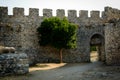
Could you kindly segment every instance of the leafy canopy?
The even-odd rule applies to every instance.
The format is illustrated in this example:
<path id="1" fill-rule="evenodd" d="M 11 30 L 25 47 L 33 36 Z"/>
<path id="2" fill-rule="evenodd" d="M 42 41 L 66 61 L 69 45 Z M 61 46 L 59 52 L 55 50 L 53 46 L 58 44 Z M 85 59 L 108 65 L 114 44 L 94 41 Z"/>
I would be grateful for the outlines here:
<path id="1" fill-rule="evenodd" d="M 48 45 L 54 47 L 58 49 L 67 48 L 65 49 L 71 48 L 75 48 L 76 46 L 76 35 L 77 25 L 73 24 L 74 23 L 69 23 L 69 21 L 65 18 L 61 19 L 57 17 L 51 17 L 53 18 L 48 18 L 44 19 L 40 26 L 37 30 L 39 35 L 39 44 L 42 46 L 46 46 Z"/>

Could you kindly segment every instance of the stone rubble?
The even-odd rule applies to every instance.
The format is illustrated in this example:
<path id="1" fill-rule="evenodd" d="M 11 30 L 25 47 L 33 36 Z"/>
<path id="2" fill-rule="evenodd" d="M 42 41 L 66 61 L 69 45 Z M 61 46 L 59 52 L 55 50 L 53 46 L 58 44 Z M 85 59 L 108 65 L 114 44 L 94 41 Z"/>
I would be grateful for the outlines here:
<path id="1" fill-rule="evenodd" d="M 28 58 L 27 54 L 23 53 L 0 53 L 0 76 L 13 75 L 15 75 L 20 74 L 18 75 L 23 74 L 27 74 L 29 71 L 29 65 Z"/>

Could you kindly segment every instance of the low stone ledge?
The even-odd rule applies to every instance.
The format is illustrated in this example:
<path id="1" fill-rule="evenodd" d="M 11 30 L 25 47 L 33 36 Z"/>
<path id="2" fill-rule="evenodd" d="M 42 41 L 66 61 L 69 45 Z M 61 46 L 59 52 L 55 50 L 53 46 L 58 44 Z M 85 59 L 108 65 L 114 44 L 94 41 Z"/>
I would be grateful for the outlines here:
<path id="1" fill-rule="evenodd" d="M 20 54 L 12 53 L 6 53 L 8 54 L 4 53 L 0 55 L 0 76 L 12 75 L 19 74 L 25 74 L 29 72 L 29 68 L 28 57 L 25 53 L 18 53 Z"/>

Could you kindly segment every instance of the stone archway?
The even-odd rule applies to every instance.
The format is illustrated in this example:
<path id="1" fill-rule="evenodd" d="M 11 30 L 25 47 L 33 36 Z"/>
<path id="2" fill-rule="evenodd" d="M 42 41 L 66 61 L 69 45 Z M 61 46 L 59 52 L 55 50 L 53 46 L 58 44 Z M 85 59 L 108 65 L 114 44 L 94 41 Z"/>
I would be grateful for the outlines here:
<path id="1" fill-rule="evenodd" d="M 90 41 L 90 60 L 91 62 L 98 61 L 103 61 L 104 63 L 105 59 L 105 53 L 104 49 L 105 51 L 104 46 L 104 37 L 100 34 L 95 34 L 91 36 Z"/>

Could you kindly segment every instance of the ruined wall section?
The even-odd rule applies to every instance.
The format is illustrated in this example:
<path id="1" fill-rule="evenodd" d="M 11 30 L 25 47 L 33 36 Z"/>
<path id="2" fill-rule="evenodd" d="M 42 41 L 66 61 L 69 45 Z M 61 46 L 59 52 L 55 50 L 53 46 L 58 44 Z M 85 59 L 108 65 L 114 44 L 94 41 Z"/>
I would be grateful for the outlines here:
<path id="1" fill-rule="evenodd" d="M 106 41 L 105 45 L 106 57 L 106 63 L 109 65 L 120 65 L 120 18 L 117 22 L 109 24 L 105 27 L 105 34 L 106 38 L 105 36 L 105 43 Z"/>
<path id="2" fill-rule="evenodd" d="M 112 19 L 116 19 L 120 18 L 120 10 L 113 8 L 109 7 L 105 7 L 103 12 L 102 15 L 102 16 L 104 20 L 104 22 L 108 22 L 107 21 Z"/>

